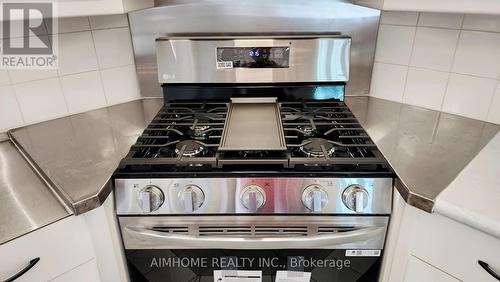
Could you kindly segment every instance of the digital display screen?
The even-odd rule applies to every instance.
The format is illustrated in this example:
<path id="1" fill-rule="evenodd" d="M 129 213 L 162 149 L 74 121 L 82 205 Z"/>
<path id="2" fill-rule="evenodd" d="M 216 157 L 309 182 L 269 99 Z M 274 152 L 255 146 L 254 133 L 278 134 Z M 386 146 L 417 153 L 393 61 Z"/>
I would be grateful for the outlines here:
<path id="1" fill-rule="evenodd" d="M 285 47 L 217 47 L 217 69 L 242 68 L 289 68 L 289 59 L 290 47 Z"/>

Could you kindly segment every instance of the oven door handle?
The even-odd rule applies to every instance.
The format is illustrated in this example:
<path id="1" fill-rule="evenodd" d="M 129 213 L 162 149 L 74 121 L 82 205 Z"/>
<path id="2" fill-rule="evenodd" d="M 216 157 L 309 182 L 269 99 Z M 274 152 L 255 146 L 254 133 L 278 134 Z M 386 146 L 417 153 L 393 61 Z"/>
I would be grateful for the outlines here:
<path id="1" fill-rule="evenodd" d="M 182 235 L 175 233 L 171 233 L 152 230 L 144 227 L 128 226 L 124 229 L 128 233 L 125 237 L 134 238 L 136 242 L 153 243 L 157 244 L 160 249 L 163 245 L 174 246 L 191 249 L 195 248 L 214 249 L 287 249 L 310 248 L 325 248 L 329 246 L 335 246 L 353 243 L 357 243 L 372 239 L 384 238 L 385 230 L 383 226 L 361 228 L 351 231 L 308 236 L 259 237 L 257 238 L 250 238 L 231 236 L 202 236 Z"/>

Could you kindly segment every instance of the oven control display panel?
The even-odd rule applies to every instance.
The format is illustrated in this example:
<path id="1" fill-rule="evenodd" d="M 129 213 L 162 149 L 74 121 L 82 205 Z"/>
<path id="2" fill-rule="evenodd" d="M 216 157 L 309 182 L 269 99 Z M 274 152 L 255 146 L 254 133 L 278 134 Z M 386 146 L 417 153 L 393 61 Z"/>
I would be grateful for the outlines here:
<path id="1" fill-rule="evenodd" d="M 217 69 L 248 68 L 289 68 L 289 62 L 290 46 L 284 47 L 218 47 L 216 51 L 217 53 L 217 60 L 216 65 Z"/>

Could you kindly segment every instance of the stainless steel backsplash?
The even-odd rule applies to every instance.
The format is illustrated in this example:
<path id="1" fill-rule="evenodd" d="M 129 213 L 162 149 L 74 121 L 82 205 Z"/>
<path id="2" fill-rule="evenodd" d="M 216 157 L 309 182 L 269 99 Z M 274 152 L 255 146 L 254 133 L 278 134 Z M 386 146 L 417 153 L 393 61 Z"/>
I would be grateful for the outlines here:
<path id="1" fill-rule="evenodd" d="M 257 0 L 247 1 L 225 0 L 165 0 L 156 2 L 157 7 L 130 13 L 129 18 L 136 66 L 139 79 L 141 93 L 142 97 L 157 97 L 163 95 L 158 81 L 155 43 L 155 39 L 170 33 L 263 33 L 277 32 L 281 33 L 292 32 L 339 32 L 352 37 L 350 79 L 347 85 L 346 94 L 351 95 L 367 94 L 369 91 L 380 11 L 355 5 L 347 1 L 333 0 Z"/>

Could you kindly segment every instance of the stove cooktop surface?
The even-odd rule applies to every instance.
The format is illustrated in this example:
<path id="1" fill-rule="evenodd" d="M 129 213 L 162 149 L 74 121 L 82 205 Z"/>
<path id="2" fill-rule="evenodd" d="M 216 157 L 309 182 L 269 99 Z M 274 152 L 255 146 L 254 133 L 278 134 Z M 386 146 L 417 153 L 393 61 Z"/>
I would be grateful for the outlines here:
<path id="1" fill-rule="evenodd" d="M 286 146 L 283 150 L 222 150 L 220 147 L 230 103 L 220 102 L 174 102 L 166 104 L 159 112 L 135 143 L 126 157 L 121 162 L 118 173 L 144 173 L 149 174 L 176 173 L 180 175 L 200 175 L 245 173 L 254 175 L 276 173 L 285 174 L 289 173 L 309 175 L 334 174 L 356 175 L 360 174 L 381 175 L 387 176 L 392 174 L 391 168 L 376 146 L 344 103 L 337 100 L 329 100 L 317 101 L 309 100 L 293 102 L 278 102 L 279 114 Z"/>

